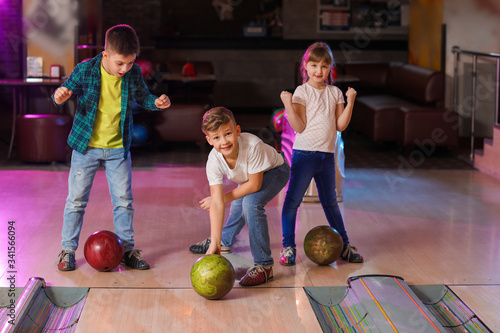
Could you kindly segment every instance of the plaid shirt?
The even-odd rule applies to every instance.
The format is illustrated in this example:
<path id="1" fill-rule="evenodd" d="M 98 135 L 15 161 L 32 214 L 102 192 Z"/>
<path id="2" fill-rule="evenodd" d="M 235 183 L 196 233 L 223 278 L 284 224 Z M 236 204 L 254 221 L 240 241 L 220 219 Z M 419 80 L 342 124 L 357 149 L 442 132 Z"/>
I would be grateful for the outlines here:
<path id="1" fill-rule="evenodd" d="M 83 154 L 86 150 L 90 141 L 100 98 L 101 86 L 101 73 L 100 69 L 102 56 L 102 52 L 98 55 L 89 61 L 77 65 L 72 72 L 70 76 L 61 86 L 66 88 L 78 96 L 77 105 L 72 129 L 67 142 L 71 148 Z M 149 91 L 143 79 L 140 67 L 134 63 L 132 67 L 122 78 L 121 89 L 121 118 L 120 122 L 124 151 L 124 157 L 126 159 L 131 145 L 131 136 L 133 128 L 132 107 L 134 99 L 143 107 L 150 110 L 160 110 L 155 105 L 156 96 L 152 95 Z"/>

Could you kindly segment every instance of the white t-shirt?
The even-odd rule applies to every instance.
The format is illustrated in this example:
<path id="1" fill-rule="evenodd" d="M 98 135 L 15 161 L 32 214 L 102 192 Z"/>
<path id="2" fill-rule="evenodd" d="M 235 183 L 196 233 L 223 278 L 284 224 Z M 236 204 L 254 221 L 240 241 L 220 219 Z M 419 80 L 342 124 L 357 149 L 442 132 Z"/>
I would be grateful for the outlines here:
<path id="1" fill-rule="evenodd" d="M 238 144 L 239 148 L 237 161 L 234 168 L 230 169 L 225 160 L 222 154 L 215 149 L 212 149 L 208 157 L 206 168 L 207 177 L 210 186 L 215 185 L 223 184 L 223 177 L 225 174 L 228 179 L 240 184 L 248 181 L 248 174 L 254 174 L 267 171 L 283 164 L 285 159 L 270 145 L 264 143 L 261 139 L 254 135 L 249 133 L 242 133 L 238 138 Z"/>
<path id="2" fill-rule="evenodd" d="M 337 136 L 335 111 L 338 104 L 344 103 L 343 95 L 339 88 L 328 84 L 325 89 L 318 89 L 313 87 L 307 83 L 297 86 L 292 98 L 292 103 L 296 103 L 305 106 L 306 110 L 306 127 L 302 133 L 297 133 L 293 147 L 293 149 L 299 150 L 316 151 L 332 153 L 335 151 L 335 141 Z"/>

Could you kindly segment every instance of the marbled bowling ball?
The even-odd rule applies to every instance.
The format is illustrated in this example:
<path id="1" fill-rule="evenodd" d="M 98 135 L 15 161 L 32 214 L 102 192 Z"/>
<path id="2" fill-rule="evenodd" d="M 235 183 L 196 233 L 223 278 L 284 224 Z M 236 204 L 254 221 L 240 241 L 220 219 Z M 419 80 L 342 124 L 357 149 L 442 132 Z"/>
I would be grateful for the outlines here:
<path id="1" fill-rule="evenodd" d="M 312 228 L 307 234 L 304 241 L 304 250 L 306 255 L 310 260 L 319 265 L 329 265 L 339 259 L 343 249 L 343 242 L 339 233 L 333 228 L 327 225 L 323 225 Z"/>
<path id="2" fill-rule="evenodd" d="M 235 272 L 231 263 L 224 256 L 212 254 L 204 256 L 197 260 L 193 266 L 190 274 L 192 286 L 198 294 L 207 299 L 218 299 L 223 297 L 230 292 L 233 287 L 235 280 Z"/>
<path id="3" fill-rule="evenodd" d="M 88 264 L 95 269 L 99 271 L 110 271 L 117 267 L 123 259 L 124 253 L 124 246 L 122 240 L 113 232 L 105 230 L 101 230 L 94 233 L 89 237 L 85 243 L 84 250 L 84 256 Z"/>

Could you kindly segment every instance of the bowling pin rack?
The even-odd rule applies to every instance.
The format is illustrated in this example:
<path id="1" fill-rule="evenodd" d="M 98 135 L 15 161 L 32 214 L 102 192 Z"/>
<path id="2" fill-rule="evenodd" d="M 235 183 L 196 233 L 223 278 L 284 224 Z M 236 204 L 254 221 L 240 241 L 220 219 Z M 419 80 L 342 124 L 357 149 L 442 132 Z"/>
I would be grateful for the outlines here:
<path id="1" fill-rule="evenodd" d="M 8 289 L 0 294 L 0 333 L 35 332 L 40 332 L 55 331 L 65 333 L 69 333 L 74 332 L 84 306 L 90 288 L 74 287 L 47 287 L 43 278 L 36 277 L 32 277 L 28 282 L 24 288 L 0 288 L 1 289 Z"/>
<path id="2" fill-rule="evenodd" d="M 403 332 L 407 333 L 428 332 L 493 332 L 445 285 L 408 286 L 401 277 L 384 275 L 366 275 L 348 278 L 348 287 L 304 287 L 306 293 L 318 320 L 324 332 Z"/>

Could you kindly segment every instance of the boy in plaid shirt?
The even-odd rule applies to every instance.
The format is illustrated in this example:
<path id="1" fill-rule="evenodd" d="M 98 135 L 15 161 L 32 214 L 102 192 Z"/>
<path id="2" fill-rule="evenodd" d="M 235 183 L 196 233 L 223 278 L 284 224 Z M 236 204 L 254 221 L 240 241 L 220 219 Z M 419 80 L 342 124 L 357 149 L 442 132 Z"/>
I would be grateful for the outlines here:
<path id="1" fill-rule="evenodd" d="M 56 105 L 64 104 L 74 93 L 79 97 L 72 129 L 68 139 L 68 144 L 73 150 L 68 184 L 69 192 L 65 205 L 62 235 L 62 250 L 59 255 L 58 269 L 62 271 L 76 270 L 75 255 L 83 222 L 83 218 L 95 174 L 100 164 L 104 165 L 114 209 L 114 231 L 122 240 L 125 248 L 124 263 L 133 269 L 149 269 L 148 263 L 142 258 L 141 251 L 134 248 L 133 209 L 132 205 L 133 199 L 131 188 L 131 162 L 130 151 L 133 121 L 132 116 L 132 107 L 134 99 L 143 107 L 150 110 L 158 110 L 170 107 L 170 99 L 164 94 L 158 98 L 150 93 L 144 82 L 140 67 L 134 62 L 140 50 L 138 38 L 133 28 L 127 25 L 117 25 L 106 31 L 105 50 L 91 60 L 77 65 L 67 80 L 54 92 L 53 99 Z"/>

